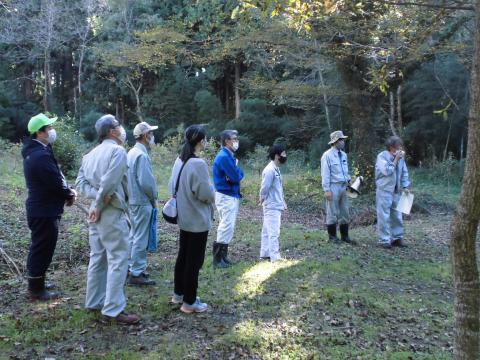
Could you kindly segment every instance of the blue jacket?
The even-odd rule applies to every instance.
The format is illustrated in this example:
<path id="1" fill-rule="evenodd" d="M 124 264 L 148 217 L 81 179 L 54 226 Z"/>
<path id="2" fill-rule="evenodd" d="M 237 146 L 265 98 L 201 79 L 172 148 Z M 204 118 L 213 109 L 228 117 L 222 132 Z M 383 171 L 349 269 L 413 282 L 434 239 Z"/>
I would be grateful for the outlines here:
<path id="1" fill-rule="evenodd" d="M 63 213 L 64 205 L 66 200 L 73 198 L 74 194 L 69 188 L 63 175 L 59 168 L 50 145 L 44 146 L 38 141 L 28 138 L 23 145 L 22 151 L 25 179 L 28 192 L 28 196 L 26 202 L 27 217 L 57 217 Z"/>
<path id="2" fill-rule="evenodd" d="M 242 169 L 236 165 L 236 160 L 232 153 L 227 148 L 223 147 L 219 152 L 216 157 L 213 164 L 213 177 L 215 190 L 223 194 L 237 198 L 241 198 L 240 189 L 240 183 L 244 176 Z"/>

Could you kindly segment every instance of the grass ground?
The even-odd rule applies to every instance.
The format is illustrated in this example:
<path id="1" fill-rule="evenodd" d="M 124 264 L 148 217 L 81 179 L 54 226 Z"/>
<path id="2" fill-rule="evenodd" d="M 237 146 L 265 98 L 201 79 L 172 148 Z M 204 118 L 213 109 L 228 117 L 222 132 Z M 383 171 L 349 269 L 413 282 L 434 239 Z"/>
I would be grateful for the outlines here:
<path id="1" fill-rule="evenodd" d="M 274 264 L 258 261 L 262 211 L 255 205 L 256 181 L 253 173 L 245 183 L 246 198 L 243 204 L 230 256 L 237 262 L 232 268 L 220 271 L 212 269 L 210 250 L 200 275 L 199 296 L 211 306 L 207 314 L 185 315 L 169 302 L 173 284 L 173 270 L 177 246 L 177 228 L 159 221 L 159 251 L 149 256 L 149 269 L 158 286 L 149 288 L 126 287 L 128 310 L 142 314 L 142 324 L 129 327 L 103 324 L 98 315 L 83 310 L 88 249 L 87 227 L 81 212 L 74 207 L 65 210 L 59 243 L 49 276 L 65 293 L 64 299 L 46 304 L 28 302 L 25 283 L 18 279 L 5 261 L 0 261 L 0 359 L 71 358 L 106 359 L 351 359 L 450 359 L 452 355 L 453 307 L 452 281 L 448 249 L 448 227 L 459 186 L 434 186 L 419 173 L 415 192 L 423 205 L 406 222 L 406 240 L 411 247 L 387 251 L 376 247 L 375 227 L 371 223 L 371 195 L 352 204 L 356 218 L 365 218 L 351 231 L 359 246 L 331 245 L 321 225 L 321 197 L 315 194 L 314 182 L 309 176 L 287 175 L 285 181 L 292 206 L 285 216 L 281 237 L 281 253 L 287 260 Z M 20 163 L 14 149 L 0 160 L 0 234 L 5 251 L 22 267 L 25 260 L 29 239 L 23 206 L 25 195 Z M 163 200 L 167 200 L 165 169 L 158 173 Z M 212 230 L 208 246 L 209 251 L 216 233 Z"/>

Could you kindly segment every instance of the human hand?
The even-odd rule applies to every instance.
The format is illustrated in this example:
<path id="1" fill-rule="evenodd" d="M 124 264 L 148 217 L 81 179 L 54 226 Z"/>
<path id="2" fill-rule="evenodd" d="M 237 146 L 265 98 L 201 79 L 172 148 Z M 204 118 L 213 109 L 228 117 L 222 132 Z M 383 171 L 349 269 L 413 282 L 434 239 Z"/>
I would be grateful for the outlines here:
<path id="1" fill-rule="evenodd" d="M 402 159 L 405 155 L 405 152 L 403 150 L 399 150 L 396 155 L 395 158 L 398 160 Z"/>
<path id="2" fill-rule="evenodd" d="M 112 196 L 108 195 L 105 195 L 104 198 L 104 204 L 106 205 L 110 204 L 111 200 L 112 200 Z"/>
<path id="3" fill-rule="evenodd" d="M 155 208 L 157 208 L 157 202 L 155 199 L 152 203 L 152 207 Z"/>
<path id="4" fill-rule="evenodd" d="M 327 201 L 332 201 L 333 197 L 333 195 L 331 191 L 326 191 L 328 192 L 325 192 L 324 196 Z"/>
<path id="5" fill-rule="evenodd" d="M 88 222 L 91 223 L 95 223 L 99 221 L 100 217 L 100 211 L 96 208 L 95 208 L 91 210 L 88 217 Z"/>

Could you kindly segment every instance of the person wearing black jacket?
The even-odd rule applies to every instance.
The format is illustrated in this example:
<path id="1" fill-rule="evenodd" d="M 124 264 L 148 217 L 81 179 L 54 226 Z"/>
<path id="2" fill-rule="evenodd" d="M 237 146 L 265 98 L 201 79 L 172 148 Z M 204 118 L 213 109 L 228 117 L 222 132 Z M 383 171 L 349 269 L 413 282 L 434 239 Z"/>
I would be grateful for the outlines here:
<path id="1" fill-rule="evenodd" d="M 31 234 L 31 242 L 27 262 L 28 290 L 31 299 L 45 301 L 57 298 L 61 295 L 57 292 L 49 291 L 45 285 L 45 274 L 52 260 L 58 237 L 58 224 L 64 209 L 64 205 L 72 206 L 76 197 L 76 192 L 68 187 L 67 183 L 56 161 L 51 144 L 56 140 L 56 133 L 52 126 L 57 118 L 49 118 L 43 114 L 38 114 L 30 119 L 28 126 L 30 137 L 25 140 L 22 150 L 24 173 L 28 193 L 26 204 L 27 221 Z"/>

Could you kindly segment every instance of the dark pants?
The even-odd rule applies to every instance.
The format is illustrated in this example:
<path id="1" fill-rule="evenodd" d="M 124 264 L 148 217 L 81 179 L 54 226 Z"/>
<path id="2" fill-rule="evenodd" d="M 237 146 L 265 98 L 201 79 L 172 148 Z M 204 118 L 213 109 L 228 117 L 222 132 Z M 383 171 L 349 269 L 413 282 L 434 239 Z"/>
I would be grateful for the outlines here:
<path id="1" fill-rule="evenodd" d="M 174 290 L 177 295 L 183 295 L 183 301 L 191 305 L 196 301 L 198 284 L 198 275 L 204 261 L 206 245 L 208 236 L 208 232 L 194 233 L 180 230 L 180 246 L 175 266 L 174 283 Z"/>
<path id="2" fill-rule="evenodd" d="M 60 217 L 48 217 L 44 218 L 27 218 L 29 228 L 31 231 L 31 242 L 27 262 L 27 266 L 28 276 L 33 277 L 37 277 L 44 276 L 52 260 L 58 237 L 58 226 Z"/>

